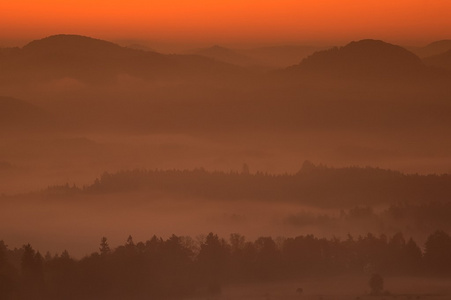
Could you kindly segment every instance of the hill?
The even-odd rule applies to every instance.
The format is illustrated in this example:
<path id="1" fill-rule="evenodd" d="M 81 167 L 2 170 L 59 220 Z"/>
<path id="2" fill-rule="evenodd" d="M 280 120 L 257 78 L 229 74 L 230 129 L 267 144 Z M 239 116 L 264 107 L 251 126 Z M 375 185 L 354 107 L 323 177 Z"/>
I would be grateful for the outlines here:
<path id="1" fill-rule="evenodd" d="M 96 55 L 100 57 L 99 53 L 105 55 L 114 54 L 118 55 L 119 53 L 128 51 L 127 49 L 111 42 L 84 36 L 75 35 L 58 34 L 30 42 L 22 48 L 25 53 L 32 55 L 47 55 L 52 54 L 56 55 L 61 54 L 67 55 L 92 56 Z"/>
<path id="2" fill-rule="evenodd" d="M 0 64 L 2 68 L 0 72 L 0 78 L 12 82 L 16 81 L 33 80 L 41 81 L 46 79 L 73 78 L 87 82 L 102 82 L 114 80 L 118 75 L 128 75 L 140 78 L 163 80 L 184 77 L 191 78 L 197 76 L 223 75 L 236 69 L 229 65 L 203 57 L 190 55 L 166 55 L 150 51 L 144 51 L 120 46 L 110 42 L 83 36 L 62 34 L 48 37 L 31 42 L 18 51 L 10 51 L 0 56 Z"/>
<path id="3" fill-rule="evenodd" d="M 424 67 L 420 59 L 416 55 L 401 47 L 377 40 L 372 40 L 368 39 L 350 43 L 343 47 L 326 50 L 317 52 L 306 58 L 298 65 L 290 68 L 291 71 L 312 72 L 327 75 L 351 77 L 368 77 L 385 78 L 411 76 L 422 71 Z"/>
<path id="4" fill-rule="evenodd" d="M 441 54 L 449 50 L 451 50 L 451 40 L 439 40 L 441 41 L 436 41 L 429 44 L 423 47 L 409 47 L 408 49 L 414 53 L 421 58 L 423 58 L 436 55 Z"/>

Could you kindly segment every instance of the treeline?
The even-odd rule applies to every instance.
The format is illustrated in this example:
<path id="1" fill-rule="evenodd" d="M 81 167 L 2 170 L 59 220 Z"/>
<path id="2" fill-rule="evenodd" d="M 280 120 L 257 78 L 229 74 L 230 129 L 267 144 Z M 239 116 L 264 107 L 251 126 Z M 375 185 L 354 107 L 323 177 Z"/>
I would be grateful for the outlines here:
<path id="1" fill-rule="evenodd" d="M 203 169 L 187 170 L 138 170 L 122 171 L 115 173 L 105 173 L 92 184 L 81 188 L 66 186 L 49 188 L 46 192 L 50 194 L 73 193 L 77 192 L 90 193 L 110 193 L 148 190 L 175 193 L 183 196 L 204 197 L 211 199 L 220 199 L 235 200 L 239 199 L 277 201 L 290 201 L 324 207 L 351 207 L 357 205 L 369 205 L 405 202 L 410 203 L 415 203 L 433 200 L 438 201 L 449 201 L 451 197 L 451 176 L 447 174 L 439 175 L 431 175 L 405 174 L 394 171 L 367 167 L 331 168 L 320 165 L 316 166 L 309 162 L 305 162 L 299 172 L 292 174 L 285 174 L 277 175 L 258 172 L 250 174 L 247 167 L 241 172 L 210 172 Z"/>
<path id="2" fill-rule="evenodd" d="M 376 211 L 370 206 L 357 206 L 344 210 L 343 208 L 338 215 L 333 215 L 325 213 L 316 213 L 305 211 L 295 212 L 287 216 L 284 220 L 285 223 L 299 228 L 308 226 L 318 228 L 323 228 L 330 232 L 335 232 L 332 230 L 343 228 L 348 230 L 359 228 L 364 232 L 383 232 L 387 234 L 393 234 L 397 232 L 402 232 L 407 235 L 416 237 L 420 236 L 425 237 L 431 232 L 438 228 L 451 232 L 451 201 L 429 201 L 431 202 L 417 203 L 413 204 L 409 203 L 395 203 L 380 211 Z"/>
<path id="3" fill-rule="evenodd" d="M 227 241 L 212 233 L 196 241 L 191 238 L 173 235 L 166 240 L 155 236 L 144 242 L 135 243 L 130 235 L 124 245 L 111 249 L 106 238 L 101 239 L 99 251 L 78 260 L 72 258 L 66 250 L 60 256 L 47 253 L 44 257 L 29 244 L 19 249 L 10 250 L 4 243 L 0 241 L 0 299 L 138 299 L 179 298 L 183 296 L 203 295 L 220 293 L 222 285 L 232 283 L 263 282 L 274 280 L 299 279 L 305 277 L 323 277 L 349 274 L 367 276 L 373 273 L 379 273 L 384 275 L 451 276 L 451 236 L 443 231 L 436 231 L 427 238 L 423 252 L 413 239 L 406 240 L 401 233 L 388 237 L 384 235 L 377 236 L 370 234 L 356 237 L 348 236 L 346 240 L 318 238 L 312 235 L 300 236 L 293 238 L 281 238 L 261 237 L 253 241 L 248 241 L 244 236 L 232 233 Z"/>

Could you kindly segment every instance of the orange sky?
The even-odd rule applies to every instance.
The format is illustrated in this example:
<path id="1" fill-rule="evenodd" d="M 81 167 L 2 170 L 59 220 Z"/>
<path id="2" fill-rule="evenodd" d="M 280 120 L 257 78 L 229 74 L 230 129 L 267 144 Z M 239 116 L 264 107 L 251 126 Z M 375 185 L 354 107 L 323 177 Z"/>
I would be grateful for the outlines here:
<path id="1" fill-rule="evenodd" d="M 240 0 L 55 0 L 0 0 L 0 40 L 29 40 L 59 33 L 70 33 L 86 35 L 109 40 L 139 39 L 157 42 L 187 43 L 258 44 L 271 44 L 313 42 L 336 43 L 365 38 L 377 38 L 392 42 L 416 44 L 426 43 L 434 40 L 451 38 L 451 0 L 445 0 Z"/>

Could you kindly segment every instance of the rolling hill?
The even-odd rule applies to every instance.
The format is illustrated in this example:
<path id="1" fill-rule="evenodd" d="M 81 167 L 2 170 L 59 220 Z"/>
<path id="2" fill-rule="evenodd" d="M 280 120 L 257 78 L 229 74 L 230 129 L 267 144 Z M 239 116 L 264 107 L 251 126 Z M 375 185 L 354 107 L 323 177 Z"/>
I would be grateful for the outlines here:
<path id="1" fill-rule="evenodd" d="M 449 50 L 451 50 L 451 40 L 439 40 L 441 41 L 436 41 L 429 44 L 423 47 L 410 47 L 407 49 L 411 51 L 421 58 L 423 58 L 427 57 L 441 54 Z"/>
<path id="2" fill-rule="evenodd" d="M 349 43 L 343 47 L 326 50 L 317 52 L 306 58 L 299 64 L 290 68 L 291 71 L 297 71 L 322 74 L 326 75 L 350 77 L 357 77 L 386 78 L 411 76 L 425 70 L 421 60 L 416 55 L 401 47 L 377 40 L 372 40 L 368 39 Z"/>
<path id="3" fill-rule="evenodd" d="M 21 49 L 14 51 L 4 51 L 0 57 L 0 80 L 9 82 L 29 80 L 39 80 L 62 78 L 73 78 L 87 82 L 107 82 L 113 80 L 119 75 L 125 74 L 140 78 L 161 80 L 178 78 L 209 77 L 216 75 L 220 76 L 237 71 L 236 67 L 207 58 L 194 55 L 166 55 L 150 51 L 143 51 L 120 46 L 110 42 L 78 35 L 65 35 L 61 34 L 48 37 L 30 42 Z"/>

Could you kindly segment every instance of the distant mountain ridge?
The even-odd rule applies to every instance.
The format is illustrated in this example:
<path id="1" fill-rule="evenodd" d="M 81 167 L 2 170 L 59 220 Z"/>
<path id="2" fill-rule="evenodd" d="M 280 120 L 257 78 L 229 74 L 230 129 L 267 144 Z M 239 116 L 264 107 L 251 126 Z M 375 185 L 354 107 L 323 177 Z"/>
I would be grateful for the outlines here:
<path id="1" fill-rule="evenodd" d="M 300 64 L 289 69 L 295 71 L 304 71 L 343 76 L 362 76 L 383 77 L 402 76 L 418 72 L 425 69 L 421 59 L 411 52 L 402 47 L 377 40 L 365 39 L 367 40 L 355 41 L 350 43 L 345 46 L 339 48 L 337 47 L 322 51 L 316 52 L 303 60 Z"/>
<path id="2" fill-rule="evenodd" d="M 128 75 L 132 78 L 161 81 L 200 80 L 204 83 L 216 79 L 222 82 L 227 79 L 244 82 L 241 78 L 248 79 L 256 74 L 247 67 L 256 65 L 266 71 L 270 64 L 270 59 L 261 61 L 255 58 L 259 55 L 289 53 L 291 61 L 296 53 L 301 56 L 315 49 L 311 47 L 270 47 L 248 52 L 235 50 L 217 46 L 198 50 L 198 54 L 184 55 L 166 54 L 123 47 L 114 43 L 84 36 L 60 34 L 33 41 L 22 48 L 0 49 L 0 84 L 49 81 L 67 78 L 89 83 L 114 83 L 123 75 Z M 288 68 L 285 73 L 296 79 L 291 73 L 325 76 L 340 78 L 363 79 L 368 78 L 395 79 L 399 80 L 424 76 L 428 68 L 419 57 L 404 48 L 378 40 L 367 39 L 352 42 L 344 46 L 316 52 L 305 58 L 299 63 Z M 438 64 L 432 60 L 425 60 L 429 66 Z M 283 62 L 273 62 L 278 65 Z"/>
<path id="3" fill-rule="evenodd" d="M 207 58 L 199 56 L 187 55 L 166 55 L 155 52 L 139 50 L 120 46 L 111 42 L 105 41 L 84 36 L 60 34 L 33 41 L 22 48 L 14 51 L 2 51 L 0 58 L 0 79 L 9 80 L 13 78 L 20 80 L 34 80 L 51 79 L 68 77 L 90 82 L 107 81 L 113 79 L 119 74 L 126 74 L 142 78 L 159 79 L 187 76 L 210 76 L 218 74 L 225 74 L 236 71 L 236 67 Z"/>
<path id="4" fill-rule="evenodd" d="M 447 39 L 445 40 L 441 40 L 433 42 L 423 47 L 412 47 L 406 48 L 411 51 L 417 55 L 421 58 L 429 57 L 432 56 L 442 54 L 446 52 L 451 49 L 451 39 Z"/>
<path id="5" fill-rule="evenodd" d="M 59 34 L 32 41 L 23 47 L 23 51 L 30 53 L 32 52 L 37 53 L 42 53 L 46 54 L 53 53 L 77 53 L 75 54 L 89 53 L 92 51 L 100 51 L 104 53 L 119 51 L 127 51 L 127 48 L 124 48 L 114 43 L 89 37 L 77 35 Z"/>

